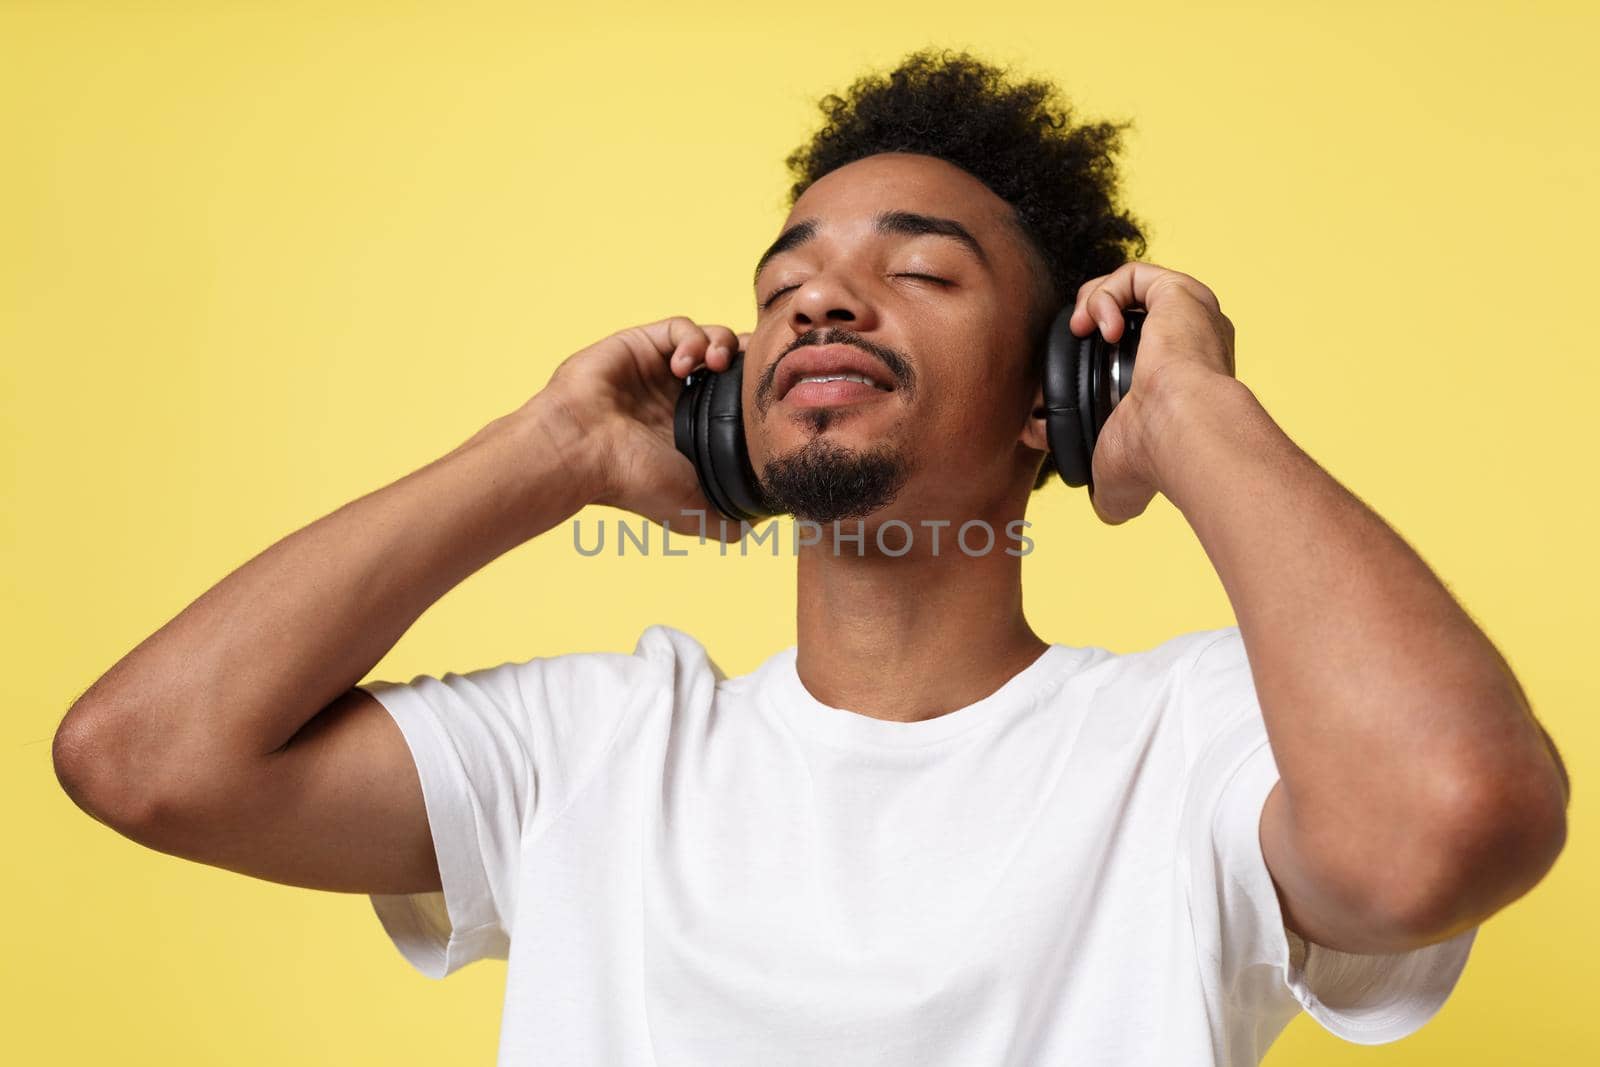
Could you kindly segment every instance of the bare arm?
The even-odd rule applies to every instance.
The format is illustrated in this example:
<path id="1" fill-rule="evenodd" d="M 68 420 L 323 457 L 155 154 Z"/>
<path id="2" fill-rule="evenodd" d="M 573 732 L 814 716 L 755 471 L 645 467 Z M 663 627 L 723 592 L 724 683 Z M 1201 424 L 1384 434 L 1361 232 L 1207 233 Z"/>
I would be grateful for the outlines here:
<path id="1" fill-rule="evenodd" d="M 1233 330 L 1210 291 L 1190 276 L 1134 262 L 1079 289 L 1076 322 L 1085 333 L 1093 318 L 1110 321 L 1112 340 L 1121 333 L 1121 308 L 1142 303 L 1148 310 L 1127 414 L 1115 412 L 1094 455 L 1098 514 L 1114 523 L 1137 515 L 1157 490 L 1168 496 L 1188 520 L 1218 573 L 1237 618 L 1281 781 L 1266 800 L 1260 827 L 1262 850 L 1292 928 L 1316 944 L 1357 953 L 1397 952 L 1435 942 L 1475 925 L 1529 890 L 1547 872 L 1564 845 L 1567 780 L 1560 759 L 1504 659 L 1429 568 L 1393 530 L 1293 443 L 1242 384 L 1233 378 Z"/>
<path id="2" fill-rule="evenodd" d="M 1261 841 L 1290 926 L 1315 943 L 1356 952 L 1394 952 L 1439 940 L 1477 924 L 1528 891 L 1546 873 L 1564 843 L 1565 772 L 1500 654 L 1418 556 L 1392 529 L 1291 442 L 1245 389 L 1229 380 L 1221 390 L 1193 394 L 1192 431 L 1166 424 L 1186 457 L 1170 489 L 1217 569 L 1237 615 L 1281 777 L 1262 814 Z"/>
<path id="3" fill-rule="evenodd" d="M 438 875 L 416 770 L 398 727 L 372 698 L 353 688 L 428 606 L 478 568 L 593 502 L 613 503 L 659 520 L 676 507 L 704 506 L 688 463 L 671 450 L 672 353 L 700 362 L 712 337 L 734 346 L 732 331 L 677 318 L 616 334 L 568 360 L 543 392 L 433 463 L 336 510 L 273 545 L 234 571 L 124 657 L 77 701 L 58 730 L 53 751 L 59 779 L 76 802 L 96 818 L 149 847 L 276 881 L 348 891 L 405 892 L 439 888 Z"/>
<path id="4" fill-rule="evenodd" d="M 496 556 L 576 512 L 594 491 L 574 452 L 575 430 L 536 408 L 491 425 L 445 457 L 294 532 L 242 565 L 123 658 L 74 705 L 56 736 L 56 762 L 64 787 L 93 815 L 151 847 L 255 874 L 327 888 L 430 883 L 431 851 L 416 773 L 399 730 L 370 696 L 350 691 L 432 601 Z M 339 825 L 374 830 L 371 849 L 339 832 Z M 323 850 L 343 854 L 348 862 L 334 865 Z M 291 744 L 300 733 L 323 744 Z M 385 854 L 407 857 L 397 871 Z M 316 825 L 320 813 L 336 825 Z"/>

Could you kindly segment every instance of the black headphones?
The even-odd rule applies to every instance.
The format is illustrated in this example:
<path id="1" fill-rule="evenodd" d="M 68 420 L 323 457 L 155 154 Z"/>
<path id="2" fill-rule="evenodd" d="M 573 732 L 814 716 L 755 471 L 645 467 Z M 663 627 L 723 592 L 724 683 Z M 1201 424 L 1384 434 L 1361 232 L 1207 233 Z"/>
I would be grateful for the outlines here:
<path id="1" fill-rule="evenodd" d="M 1070 305 L 1057 314 L 1049 331 L 1043 369 L 1044 412 L 1048 443 L 1062 480 L 1072 487 L 1091 486 L 1091 456 L 1100 432 L 1111 412 L 1131 388 L 1136 351 L 1146 312 L 1138 308 L 1124 309 L 1124 337 L 1114 345 L 1105 341 L 1098 331 L 1083 339 L 1073 335 L 1068 325 L 1073 309 Z M 774 514 L 763 501 L 748 453 L 743 420 L 741 388 L 744 352 L 738 352 L 727 371 L 715 373 L 702 366 L 688 376 L 675 408 L 674 433 L 676 448 L 693 462 L 705 497 L 729 520 L 755 523 Z"/>

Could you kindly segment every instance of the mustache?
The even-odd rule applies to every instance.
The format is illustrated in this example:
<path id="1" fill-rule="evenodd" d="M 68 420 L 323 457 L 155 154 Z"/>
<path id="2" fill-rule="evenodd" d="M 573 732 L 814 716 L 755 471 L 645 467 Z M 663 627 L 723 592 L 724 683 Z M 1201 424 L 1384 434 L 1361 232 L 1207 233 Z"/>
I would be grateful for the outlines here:
<path id="1" fill-rule="evenodd" d="M 754 396 L 757 409 L 764 416 L 774 399 L 776 373 L 784 360 L 791 353 L 806 346 L 845 345 L 864 351 L 876 359 L 891 374 L 897 390 L 912 394 L 915 389 L 915 373 L 910 363 L 900 354 L 892 349 L 872 341 L 854 332 L 836 327 L 810 330 L 797 337 L 779 358 L 767 365 L 758 381 Z"/>

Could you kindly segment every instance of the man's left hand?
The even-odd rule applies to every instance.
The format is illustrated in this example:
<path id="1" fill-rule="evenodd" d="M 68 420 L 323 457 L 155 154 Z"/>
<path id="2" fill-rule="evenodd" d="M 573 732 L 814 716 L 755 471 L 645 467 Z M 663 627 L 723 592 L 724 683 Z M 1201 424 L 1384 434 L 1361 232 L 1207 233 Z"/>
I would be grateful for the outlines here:
<path id="1" fill-rule="evenodd" d="M 1163 490 L 1164 450 L 1173 448 L 1175 407 L 1222 386 L 1235 390 L 1234 328 L 1211 289 L 1191 276 L 1146 262 L 1132 261 L 1105 275 L 1087 281 L 1079 288 L 1069 326 L 1076 336 L 1089 336 L 1097 327 L 1108 342 L 1119 341 L 1125 328 L 1123 308 L 1140 305 L 1148 311 L 1140 337 L 1131 388 L 1103 426 L 1092 457 L 1093 505 L 1101 520 L 1117 525 L 1142 513 L 1156 493 Z"/>

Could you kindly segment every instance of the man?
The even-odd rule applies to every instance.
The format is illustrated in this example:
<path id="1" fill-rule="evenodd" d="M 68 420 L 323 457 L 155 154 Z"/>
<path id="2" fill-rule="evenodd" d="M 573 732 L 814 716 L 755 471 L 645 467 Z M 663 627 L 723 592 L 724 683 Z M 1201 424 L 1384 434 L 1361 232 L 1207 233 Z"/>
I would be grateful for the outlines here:
<path id="1" fill-rule="evenodd" d="M 1069 123 L 1040 83 L 1011 84 L 972 57 L 924 53 L 828 102 L 828 126 L 795 157 L 794 208 L 758 267 L 752 331 L 674 318 L 620 332 L 567 359 L 543 391 L 439 460 L 280 541 L 227 577 L 110 670 L 68 713 L 54 747 L 61 782 L 84 809 L 148 847 L 288 884 L 369 893 L 384 927 L 414 966 L 437 978 L 483 956 L 509 958 L 500 1062 L 623 1064 L 1254 1064 L 1298 1009 L 1351 1042 L 1390 1042 L 1421 1027 L 1454 988 L 1479 924 L 1541 879 L 1565 841 L 1566 772 L 1501 657 L 1420 560 L 1377 518 L 1295 446 L 1233 374 L 1232 325 L 1199 280 L 1140 261 L 1141 231 L 1115 204 L 1115 127 Z M 708 505 L 671 435 L 679 379 L 700 364 L 722 371 L 741 347 L 750 456 L 772 507 L 830 530 L 798 555 L 798 642 L 746 676 L 727 680 L 688 634 L 650 626 L 633 654 L 570 654 L 402 683 L 357 684 L 429 603 L 492 559 L 598 501 L 666 523 Z M 1121 524 L 1163 492 L 1189 521 L 1220 575 L 1239 622 L 1126 655 L 1045 642 L 1024 618 L 1018 553 L 953 551 L 951 530 L 975 520 L 1004 531 L 1048 474 L 1036 353 L 1052 312 L 1072 302 L 1074 332 L 1120 338 L 1125 307 L 1147 308 L 1133 389 L 1108 421 L 1093 456 L 1095 513 Z M 876 535 L 893 521 L 914 533 L 909 551 L 884 551 Z"/>

